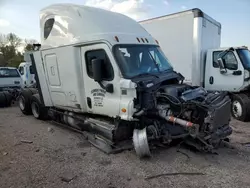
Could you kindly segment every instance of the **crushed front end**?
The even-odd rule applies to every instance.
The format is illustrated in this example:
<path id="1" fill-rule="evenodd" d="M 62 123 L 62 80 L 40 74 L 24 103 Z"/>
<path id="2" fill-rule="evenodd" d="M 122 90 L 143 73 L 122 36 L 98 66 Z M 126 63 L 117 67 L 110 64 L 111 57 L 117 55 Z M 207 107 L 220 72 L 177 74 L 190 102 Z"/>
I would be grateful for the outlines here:
<path id="1" fill-rule="evenodd" d="M 232 129 L 229 125 L 230 119 L 230 108 L 231 102 L 229 96 L 224 92 L 209 92 L 200 87 L 194 87 L 184 84 L 157 84 L 151 87 L 146 87 L 150 84 L 141 82 L 138 85 L 138 96 L 141 96 L 138 100 L 138 106 L 140 106 L 140 110 L 135 115 L 140 121 L 133 134 L 133 143 L 137 154 L 142 157 L 150 155 L 150 145 L 156 143 L 165 144 L 169 144 L 176 139 L 181 139 L 186 143 L 200 150 L 207 151 L 211 151 L 224 139 L 232 133 Z"/>

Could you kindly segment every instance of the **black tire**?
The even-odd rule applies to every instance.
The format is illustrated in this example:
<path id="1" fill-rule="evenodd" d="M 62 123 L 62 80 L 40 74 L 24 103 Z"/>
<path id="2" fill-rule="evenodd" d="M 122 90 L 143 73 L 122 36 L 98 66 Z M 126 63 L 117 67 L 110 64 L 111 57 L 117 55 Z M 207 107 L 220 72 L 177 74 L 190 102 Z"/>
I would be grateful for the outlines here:
<path id="1" fill-rule="evenodd" d="M 250 120 L 250 99 L 246 94 L 242 93 L 240 94 L 234 94 L 232 97 L 231 113 L 234 118 L 240 121 L 246 122 Z"/>
<path id="2" fill-rule="evenodd" d="M 38 90 L 34 88 L 28 88 L 28 91 L 29 89 L 32 94 L 33 95 L 38 93 Z"/>
<path id="3" fill-rule="evenodd" d="M 7 104 L 6 103 L 7 100 L 5 96 L 4 92 L 0 92 L 0 107 L 6 107 Z"/>
<path id="4" fill-rule="evenodd" d="M 18 101 L 19 107 L 23 114 L 27 115 L 31 115 L 32 114 L 31 107 L 31 98 L 33 94 L 31 90 L 27 89 L 22 89 L 20 94 L 18 98 Z"/>
<path id="5" fill-rule="evenodd" d="M 34 94 L 31 98 L 31 108 L 33 116 L 37 119 L 43 120 L 47 120 L 48 118 L 48 109 L 42 104 L 40 99 L 39 94 Z"/>
<path id="6" fill-rule="evenodd" d="M 7 107 L 11 106 L 13 99 L 13 98 L 12 94 L 7 91 L 2 92 L 4 93 L 6 100 L 6 107 Z"/>

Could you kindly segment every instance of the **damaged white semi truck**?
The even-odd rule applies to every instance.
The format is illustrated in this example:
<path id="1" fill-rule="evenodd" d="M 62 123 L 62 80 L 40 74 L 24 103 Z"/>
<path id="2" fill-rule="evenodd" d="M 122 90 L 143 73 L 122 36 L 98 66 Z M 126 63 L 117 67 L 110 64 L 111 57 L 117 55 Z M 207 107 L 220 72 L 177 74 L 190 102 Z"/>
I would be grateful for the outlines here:
<path id="1" fill-rule="evenodd" d="M 157 144 L 169 144 L 172 140 L 179 139 L 203 151 L 211 151 L 223 140 L 233 132 L 229 125 L 230 119 L 230 99 L 225 92 L 208 92 L 200 87 L 193 87 L 182 83 L 184 78 L 181 74 L 174 71 L 170 63 L 155 40 L 151 36 L 139 23 L 121 14 L 95 8 L 70 4 L 55 4 L 41 10 L 40 22 L 41 34 L 41 46 L 39 50 L 32 53 L 31 58 L 36 77 L 37 89 L 23 89 L 19 98 L 19 107 L 24 114 L 33 114 L 35 118 L 44 120 L 49 119 L 72 127 L 81 130 L 92 144 L 104 151 L 110 153 L 132 147 L 140 157 L 149 156 L 151 146 Z"/>

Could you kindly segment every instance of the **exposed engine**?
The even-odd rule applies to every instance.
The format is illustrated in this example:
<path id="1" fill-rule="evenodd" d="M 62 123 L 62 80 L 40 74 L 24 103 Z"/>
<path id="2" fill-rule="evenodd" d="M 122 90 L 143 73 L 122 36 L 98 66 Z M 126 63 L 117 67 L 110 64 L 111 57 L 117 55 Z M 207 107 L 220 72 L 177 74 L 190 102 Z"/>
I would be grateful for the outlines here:
<path id="1" fill-rule="evenodd" d="M 154 86 L 146 84 L 141 84 L 139 91 L 140 101 L 145 101 L 142 103 L 137 102 L 140 109 L 135 115 L 136 117 L 140 119 L 142 123 L 134 130 L 133 137 L 133 141 L 136 152 L 139 156 L 143 156 L 150 155 L 150 151 L 149 149 L 151 141 L 159 140 L 161 144 L 169 144 L 172 140 L 181 138 L 188 144 L 190 144 L 200 150 L 210 151 L 219 144 L 218 143 L 232 133 L 232 129 L 229 125 L 230 119 L 230 106 L 231 104 L 229 96 L 223 92 L 208 92 L 200 87 L 194 87 L 183 84 L 177 84 L 161 86 Z"/>

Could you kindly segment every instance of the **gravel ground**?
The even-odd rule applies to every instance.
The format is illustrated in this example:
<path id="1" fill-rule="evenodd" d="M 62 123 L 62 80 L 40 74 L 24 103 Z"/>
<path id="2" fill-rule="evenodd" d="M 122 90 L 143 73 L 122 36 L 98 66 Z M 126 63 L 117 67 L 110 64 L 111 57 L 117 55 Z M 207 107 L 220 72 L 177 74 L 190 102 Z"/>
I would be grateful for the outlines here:
<path id="1" fill-rule="evenodd" d="M 152 158 L 142 160 L 138 159 L 133 151 L 127 151 L 113 155 L 107 155 L 92 146 L 82 138 L 80 134 L 49 123 L 36 120 L 31 116 L 23 116 L 17 107 L 10 107 L 12 108 L 0 109 L 0 188 L 7 188 L 11 187 L 16 188 L 38 188 L 42 187 L 51 188 L 73 188 L 84 187 L 107 188 L 134 187 L 132 188 L 149 187 L 195 187 L 200 188 L 211 187 L 242 188 L 250 186 L 250 150 L 247 145 L 242 146 L 242 143 L 250 142 L 250 124 L 239 122 L 232 120 L 231 124 L 233 128 L 234 132 L 231 137 L 231 143 L 237 148 L 233 149 L 227 147 L 221 148 L 217 151 L 218 155 L 208 155 L 192 152 L 186 148 L 180 148 L 181 152 L 177 152 L 177 148 L 173 147 L 166 149 L 160 149 L 154 152 Z M 149 176 L 166 173 L 181 173 L 179 172 L 204 173 L 203 175 L 181 175 L 163 176 L 150 179 L 144 179 Z"/>

